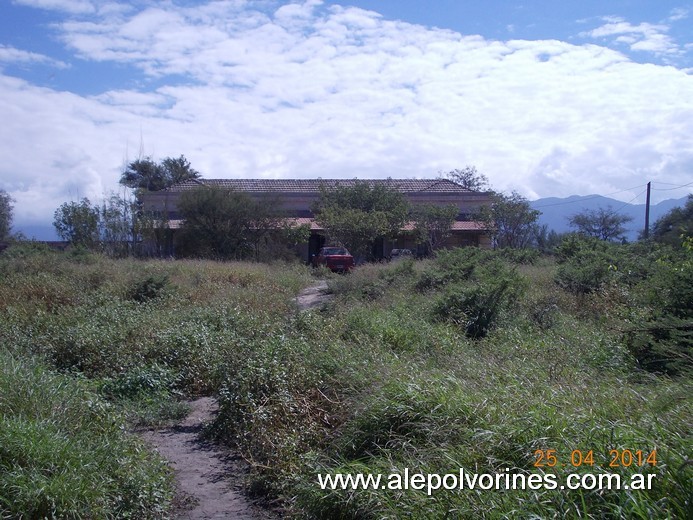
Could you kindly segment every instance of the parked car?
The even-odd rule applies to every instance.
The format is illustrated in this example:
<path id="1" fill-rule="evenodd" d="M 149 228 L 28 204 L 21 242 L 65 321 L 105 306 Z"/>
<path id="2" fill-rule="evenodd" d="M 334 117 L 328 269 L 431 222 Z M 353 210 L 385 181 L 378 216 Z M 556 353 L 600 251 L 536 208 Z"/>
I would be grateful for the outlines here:
<path id="1" fill-rule="evenodd" d="M 354 259 L 347 249 L 342 247 L 323 247 L 316 256 L 313 257 L 312 262 L 313 266 L 316 267 L 322 265 L 335 272 L 349 272 L 354 266 Z"/>
<path id="2" fill-rule="evenodd" d="M 390 255 L 390 261 L 395 261 L 407 258 L 413 258 L 413 252 L 409 249 L 392 249 Z"/>

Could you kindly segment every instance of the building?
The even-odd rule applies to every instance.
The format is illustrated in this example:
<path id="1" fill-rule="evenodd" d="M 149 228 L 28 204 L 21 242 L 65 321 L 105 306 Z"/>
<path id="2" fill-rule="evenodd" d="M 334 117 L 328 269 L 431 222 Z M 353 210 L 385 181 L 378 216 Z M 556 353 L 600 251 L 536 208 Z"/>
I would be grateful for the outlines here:
<path id="1" fill-rule="evenodd" d="M 404 194 L 412 205 L 421 204 L 454 205 L 458 207 L 459 212 L 444 247 L 473 246 L 490 247 L 490 239 L 482 222 L 473 219 L 481 208 L 491 203 L 490 193 L 469 190 L 454 182 L 446 179 L 383 179 L 379 180 L 335 179 L 197 179 L 183 182 L 160 191 L 146 193 L 142 198 L 144 211 L 161 216 L 173 234 L 183 224 L 177 208 L 179 199 L 183 192 L 205 186 L 215 187 L 245 192 L 252 196 L 278 202 L 286 217 L 297 225 L 305 224 L 311 227 L 310 241 L 302 247 L 301 255 L 306 261 L 323 246 L 326 240 L 325 231 L 315 220 L 311 209 L 319 198 L 321 187 L 329 188 L 338 186 L 347 187 L 357 182 L 385 185 Z M 410 232 L 414 226 L 409 223 L 395 240 L 378 244 L 375 253 L 377 257 L 386 257 L 393 248 L 417 248 Z"/>

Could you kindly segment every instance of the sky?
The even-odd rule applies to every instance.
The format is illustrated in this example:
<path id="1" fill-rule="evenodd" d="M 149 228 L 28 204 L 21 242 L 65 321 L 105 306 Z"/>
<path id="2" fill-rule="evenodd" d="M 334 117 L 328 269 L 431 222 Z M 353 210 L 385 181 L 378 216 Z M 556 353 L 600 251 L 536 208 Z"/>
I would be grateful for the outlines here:
<path id="1" fill-rule="evenodd" d="M 652 180 L 654 202 L 693 193 L 693 0 L 517 0 L 358 0 L 350 1 L 200 0 L 0 0 L 0 186 L 15 199 L 15 230 L 52 224 L 54 210 L 62 203 L 87 197 L 94 203 L 118 188 L 119 177 L 127 163 L 143 156 L 157 160 L 184 155 L 205 178 L 432 178 L 453 169 L 474 166 L 489 178 L 494 189 L 517 192 L 532 200 L 540 197 L 599 194 L 627 202 L 644 203 L 644 185 Z"/>

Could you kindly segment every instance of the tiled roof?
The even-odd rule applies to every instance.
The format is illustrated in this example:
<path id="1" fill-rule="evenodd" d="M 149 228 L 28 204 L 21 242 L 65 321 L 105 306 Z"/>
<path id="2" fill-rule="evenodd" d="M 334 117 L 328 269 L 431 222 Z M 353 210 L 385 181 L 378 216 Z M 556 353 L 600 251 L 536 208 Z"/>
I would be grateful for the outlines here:
<path id="1" fill-rule="evenodd" d="M 454 221 L 451 227 L 451 231 L 482 231 L 486 229 L 486 227 L 484 223 L 480 221 Z M 413 231 L 415 228 L 415 222 L 408 222 L 402 229 L 405 231 Z"/>
<path id="2" fill-rule="evenodd" d="M 455 231 L 481 231 L 487 229 L 485 222 L 475 221 L 454 221 L 450 230 Z"/>
<path id="3" fill-rule="evenodd" d="M 303 225 L 309 225 L 312 231 L 322 231 L 325 229 L 312 218 L 289 218 L 285 220 L 293 225 L 291 227 L 297 227 Z"/>
<path id="4" fill-rule="evenodd" d="M 450 230 L 455 231 L 482 231 L 486 229 L 483 222 L 475 221 L 454 221 Z M 309 225 L 312 231 L 324 231 L 324 228 L 312 218 L 288 218 L 284 220 L 296 227 L 302 225 Z M 174 220 L 169 220 L 166 224 L 169 229 L 180 229 L 185 221 L 176 219 Z M 413 231 L 415 226 L 413 222 L 409 222 L 401 229 L 404 231 Z"/>
<path id="5" fill-rule="evenodd" d="M 184 191 L 196 188 L 202 185 L 213 186 L 247 192 L 291 192 L 318 193 L 321 186 L 332 187 L 340 186 L 345 187 L 353 186 L 356 182 L 365 182 L 371 185 L 384 185 L 404 193 L 425 192 L 448 193 L 471 193 L 471 191 L 452 181 L 445 179 L 365 179 L 361 180 L 355 179 L 198 179 L 181 182 L 168 188 L 169 191 Z"/>

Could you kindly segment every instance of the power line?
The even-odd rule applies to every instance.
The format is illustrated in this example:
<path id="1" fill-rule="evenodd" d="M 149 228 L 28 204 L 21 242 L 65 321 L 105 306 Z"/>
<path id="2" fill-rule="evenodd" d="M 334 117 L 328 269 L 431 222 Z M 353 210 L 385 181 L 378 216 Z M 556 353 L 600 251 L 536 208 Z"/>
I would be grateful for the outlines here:
<path id="1" fill-rule="evenodd" d="M 656 181 L 654 182 L 658 184 L 663 184 L 675 186 L 676 187 L 670 188 L 662 188 L 664 189 L 653 188 L 651 189 L 658 191 L 671 191 L 686 187 L 693 185 L 693 181 L 687 184 L 681 185 L 674 185 L 670 183 L 664 183 Z"/>
<path id="2" fill-rule="evenodd" d="M 647 190 L 645 189 L 628 202 L 625 203 L 617 209 L 612 211 L 612 213 L 618 213 L 624 208 L 629 205 L 634 201 L 644 194 Z"/>
<path id="3" fill-rule="evenodd" d="M 535 209 L 546 207 L 555 206 L 578 203 L 597 198 L 610 196 L 616 194 L 634 190 L 647 185 L 645 184 L 621 190 L 603 195 L 595 195 L 578 199 L 573 201 L 565 201 L 556 203 L 546 204 L 539 206 L 534 206 Z"/>

